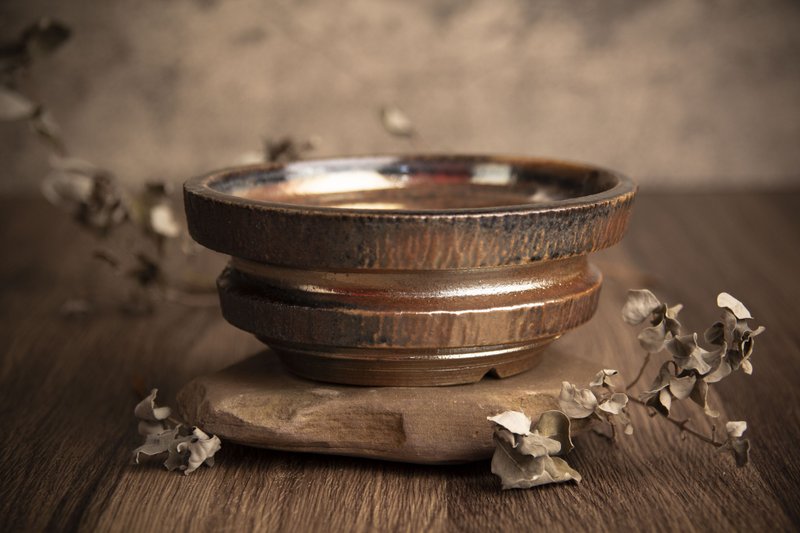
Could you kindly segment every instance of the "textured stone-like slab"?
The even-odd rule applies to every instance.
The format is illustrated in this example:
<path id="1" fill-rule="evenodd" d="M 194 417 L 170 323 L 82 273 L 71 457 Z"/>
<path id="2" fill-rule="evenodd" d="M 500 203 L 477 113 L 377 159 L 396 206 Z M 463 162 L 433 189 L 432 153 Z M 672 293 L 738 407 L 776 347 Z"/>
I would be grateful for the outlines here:
<path id="1" fill-rule="evenodd" d="M 215 374 L 195 379 L 178 394 L 179 407 L 185 419 L 226 440 L 253 446 L 283 450 L 356 456 L 417 463 L 444 463 L 472 461 L 490 457 L 493 450 L 490 426 L 485 417 L 510 409 L 521 410 L 533 418 L 543 411 L 555 408 L 561 381 L 588 382 L 596 370 L 592 364 L 563 352 L 557 343 L 541 355 L 533 370 L 504 380 L 487 378 L 475 384 L 444 387 L 387 387 L 381 388 L 335 385 L 307 380 L 288 373 L 273 352 L 265 351 Z"/>

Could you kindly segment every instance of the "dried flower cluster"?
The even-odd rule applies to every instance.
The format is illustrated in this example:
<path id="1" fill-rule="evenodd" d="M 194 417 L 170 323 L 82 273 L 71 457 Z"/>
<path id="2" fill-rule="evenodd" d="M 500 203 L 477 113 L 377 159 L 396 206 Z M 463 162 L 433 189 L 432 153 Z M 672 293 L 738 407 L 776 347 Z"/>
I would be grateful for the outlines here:
<path id="1" fill-rule="evenodd" d="M 753 368 L 750 359 L 753 352 L 755 337 L 766 329 L 762 326 L 751 330 L 747 321 L 753 318 L 745 306 L 730 294 L 723 292 L 717 296 L 717 306 L 722 309 L 721 319 L 710 326 L 703 335 L 711 349 L 704 348 L 698 343 L 699 333 L 681 335 L 681 325 L 675 319 L 675 326 L 666 332 L 664 343 L 659 350 L 665 347 L 672 358 L 663 363 L 656 378 L 650 387 L 640 395 L 640 401 L 668 418 L 673 402 L 688 399 L 702 407 L 706 415 L 713 418 L 719 417 L 719 413 L 708 405 L 709 386 L 722 380 L 740 369 L 746 374 L 752 374 Z M 631 290 L 622 313 L 627 323 L 636 325 L 648 318 L 655 323 L 669 306 L 660 302 L 649 290 Z M 745 422 L 729 422 L 726 427 L 730 439 L 722 446 L 734 454 L 737 464 L 742 465 L 748 462 L 749 442 L 741 436 L 747 426 Z M 656 346 L 642 343 L 649 355 Z M 713 434 L 709 440 L 711 444 L 717 445 Z M 647 363 L 647 358 L 642 368 L 641 375 Z"/>
<path id="2" fill-rule="evenodd" d="M 507 411 L 498 415 L 488 418 L 494 425 L 494 441 L 496 446 L 491 465 L 492 473 L 500 477 L 503 489 L 528 488 L 539 485 L 572 480 L 581 482 L 581 475 L 558 456 L 567 454 L 573 447 L 570 437 L 570 419 L 564 413 L 557 411 L 548 411 L 542 414 L 533 429 L 530 419 L 522 413 L 514 411 Z"/>
<path id="3" fill-rule="evenodd" d="M 127 262 L 134 264 L 129 269 L 120 268 L 121 260 L 113 256 L 111 251 L 103 249 L 94 254 L 133 282 L 134 289 L 122 308 L 130 311 L 145 312 L 152 310 L 152 305 L 153 289 L 162 290 L 164 278 L 161 265 L 165 242 L 181 236 L 182 228 L 174 212 L 167 185 L 162 182 L 148 183 L 142 191 L 130 192 L 123 189 L 112 172 L 70 155 L 57 123 L 43 104 L 34 102 L 20 91 L 19 75 L 38 58 L 53 53 L 69 40 L 72 32 L 66 25 L 44 17 L 24 30 L 17 39 L 0 47 L 0 121 L 26 121 L 50 152 L 50 171 L 41 184 L 41 192 L 48 201 L 68 212 L 79 225 L 103 239 L 109 239 L 118 227 L 133 225 L 141 239 L 131 247 L 127 242 L 119 248 L 132 255 Z M 85 301 L 80 314 L 64 311 L 69 317 L 88 313 L 92 306 Z M 147 242 L 155 245 L 155 254 L 147 251 Z"/>
<path id="4" fill-rule="evenodd" d="M 663 363 L 653 384 L 635 400 L 614 386 L 613 378 L 618 375 L 617 370 L 605 369 L 598 372 L 587 388 L 580 388 L 568 382 L 563 382 L 558 401 L 560 410 L 544 413 L 531 432 L 529 419 L 522 413 L 511 410 L 488 419 L 494 423 L 494 439 L 496 448 L 492 461 L 492 472 L 500 477 L 503 489 L 528 487 L 573 479 L 580 482 L 580 475 L 562 459 L 553 456 L 566 454 L 573 448 L 570 439 L 570 420 L 587 419 L 602 423 L 612 428 L 612 436 L 616 436 L 616 426 L 621 425 L 625 434 L 633 434 L 633 429 L 627 411 L 629 403 L 645 406 L 675 425 L 682 431 L 733 455 L 738 466 L 744 466 L 749 460 L 750 442 L 743 436 L 748 426 L 745 421 L 730 421 L 725 424 L 727 438 L 722 442 L 717 442 L 715 430 L 709 437 L 687 427 L 689 420 L 680 421 L 669 417 L 674 401 L 689 399 L 703 408 L 707 416 L 717 418 L 720 414 L 708 405 L 709 385 L 716 383 L 738 370 L 751 375 L 753 368 L 750 360 L 754 346 L 754 338 L 765 330 L 762 325 L 752 330 L 748 323 L 753 317 L 742 303 L 727 293 L 718 294 L 717 304 L 722 310 L 722 318 L 706 330 L 703 336 L 710 349 L 703 348 L 698 342 L 698 333 L 682 334 L 682 327 L 677 318 L 682 306 L 663 303 L 650 290 L 631 290 L 621 313 L 623 320 L 632 325 L 649 323 L 638 335 L 639 342 L 646 352 L 643 364 L 637 376 L 624 390 L 630 390 L 643 374 L 652 355 L 666 349 L 672 358 Z"/>
<path id="5" fill-rule="evenodd" d="M 568 382 L 563 382 L 558 401 L 561 411 L 572 419 L 583 419 L 590 418 L 608 424 L 615 431 L 615 423 L 623 426 L 624 433 L 629 435 L 633 433 L 633 427 L 627 414 L 628 396 L 623 392 L 618 392 L 611 378 L 619 373 L 614 369 L 603 369 L 597 373 L 587 389 L 580 389 Z"/>
<path id="6" fill-rule="evenodd" d="M 155 402 L 158 389 L 153 389 L 150 394 L 135 407 L 134 412 L 139 421 L 138 432 L 145 437 L 145 443 L 133 451 L 134 463 L 139 464 L 141 456 L 154 456 L 167 454 L 163 465 L 170 471 L 176 470 L 183 471 L 187 476 L 203 464 L 210 467 L 214 465 L 214 455 L 222 448 L 219 437 L 209 435 L 197 427 L 189 427 L 176 422 L 174 427 L 168 427 L 171 411 L 170 407 L 158 407 Z"/>

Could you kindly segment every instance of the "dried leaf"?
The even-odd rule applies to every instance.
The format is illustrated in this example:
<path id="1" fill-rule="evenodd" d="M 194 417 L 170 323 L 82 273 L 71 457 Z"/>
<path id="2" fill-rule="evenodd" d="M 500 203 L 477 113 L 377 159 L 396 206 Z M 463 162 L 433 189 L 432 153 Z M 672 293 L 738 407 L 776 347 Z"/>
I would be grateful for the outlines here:
<path id="1" fill-rule="evenodd" d="M 690 397 L 695 403 L 703 407 L 705 414 L 710 417 L 715 418 L 719 417 L 719 412 L 711 408 L 708 404 L 708 393 L 709 385 L 703 380 L 698 380 L 691 392 Z"/>
<path id="2" fill-rule="evenodd" d="M 732 369 L 725 357 L 720 357 L 720 361 L 714 368 L 711 372 L 702 378 L 708 383 L 715 383 L 720 381 L 732 373 Z M 723 345 L 722 354 L 726 350 Z"/>
<path id="3" fill-rule="evenodd" d="M 559 442 L 560 446 L 560 455 L 565 455 L 571 451 L 574 447 L 571 438 L 571 423 L 569 417 L 560 411 L 554 410 L 543 412 L 533 429 L 533 430 L 544 436 Z"/>
<path id="4" fill-rule="evenodd" d="M 713 354 L 705 350 L 698 345 L 697 338 L 697 333 L 675 337 L 666 343 L 666 347 L 673 357 L 673 359 L 678 368 L 685 370 L 695 370 L 702 375 L 709 373 L 712 369 L 711 365 L 706 361 L 713 360 Z"/>
<path id="5" fill-rule="evenodd" d="M 618 374 L 618 371 L 613 369 L 603 369 L 597 373 L 594 378 L 590 383 L 590 387 L 600 387 L 613 388 L 612 382 L 610 378 Z"/>
<path id="6" fill-rule="evenodd" d="M 42 183 L 42 192 L 49 201 L 70 211 L 79 223 L 104 234 L 128 219 L 128 210 L 121 191 L 110 173 L 82 160 L 56 157 L 51 160 L 52 171 Z"/>
<path id="7" fill-rule="evenodd" d="M 38 106 L 17 91 L 0 85 L 0 121 L 9 121 L 24 120 L 32 118 L 37 112 Z"/>
<path id="8" fill-rule="evenodd" d="M 136 405 L 134 412 L 135 416 L 141 420 L 152 421 L 160 421 L 168 418 L 171 413 L 171 409 L 168 407 L 157 407 L 155 402 L 158 391 L 159 390 L 154 388 L 149 395 Z"/>
<path id="9" fill-rule="evenodd" d="M 692 374 L 681 377 L 671 377 L 670 380 L 669 390 L 673 397 L 680 400 L 683 400 L 689 397 L 694 389 L 698 378 Z"/>
<path id="10" fill-rule="evenodd" d="M 148 435 L 159 434 L 166 430 L 164 423 L 160 421 L 156 421 L 140 420 L 137 427 L 139 435 Z"/>
<path id="11" fill-rule="evenodd" d="M 496 448 L 492 458 L 491 467 L 491 472 L 500 478 L 503 490 L 518 488 L 529 488 L 538 484 L 537 481 L 542 478 L 545 470 L 544 458 L 531 456 L 522 454 L 503 440 L 495 439 Z"/>
<path id="12" fill-rule="evenodd" d="M 743 421 L 731 421 L 726 424 L 726 431 L 729 437 L 724 444 L 720 446 L 719 451 L 730 451 L 736 462 L 737 466 L 741 467 L 746 465 L 749 461 L 750 441 L 742 436 L 747 428 L 747 423 Z"/>
<path id="13" fill-rule="evenodd" d="M 629 290 L 626 301 L 622 310 L 622 316 L 624 321 L 632 325 L 638 325 L 651 316 L 654 311 L 662 305 L 652 292 L 646 289 L 640 290 Z"/>
<path id="14" fill-rule="evenodd" d="M 566 461 L 558 457 L 548 457 L 545 463 L 545 471 L 549 478 L 545 483 L 563 482 L 573 480 L 579 483 L 582 481 L 582 477 L 577 471 L 570 467 Z"/>
<path id="15" fill-rule="evenodd" d="M 144 444 L 133 451 L 134 461 L 138 465 L 140 461 L 140 455 L 153 456 L 168 452 L 170 445 L 174 442 L 178 435 L 179 428 L 173 428 L 157 433 L 147 435 Z"/>
<path id="16" fill-rule="evenodd" d="M 487 417 L 488 420 L 506 429 L 512 433 L 518 435 L 526 435 L 530 434 L 531 426 L 531 419 L 527 417 L 524 413 L 516 411 L 507 411 L 491 417 Z"/>
<path id="17" fill-rule="evenodd" d="M 573 479 L 579 482 L 582 477 L 564 461 L 550 455 L 568 453 L 573 447 L 570 438 L 570 420 L 564 413 L 557 411 L 548 411 L 542 414 L 530 432 L 530 421 L 523 413 L 508 411 L 487 419 L 494 421 L 494 441 L 496 446 L 491 465 L 492 473 L 501 478 L 502 489 L 526 488 L 549 483 L 566 481 Z M 512 428 L 517 431 L 525 431 L 525 434 L 514 434 L 508 428 Z"/>
<path id="18" fill-rule="evenodd" d="M 671 407 L 671 394 L 668 389 L 670 383 L 674 376 L 670 369 L 671 367 L 670 362 L 666 361 L 661 367 L 658 374 L 649 390 L 643 392 L 640 396 L 640 400 L 657 411 L 666 416 L 668 415 Z"/>
<path id="19" fill-rule="evenodd" d="M 66 168 L 55 169 L 42 181 L 41 192 L 51 204 L 64 208 L 70 211 L 77 212 L 80 206 L 88 202 L 94 186 L 93 178 L 89 175 L 82 172 L 72 171 Z"/>
<path id="20" fill-rule="evenodd" d="M 380 113 L 383 126 L 386 131 L 394 136 L 403 137 L 412 137 L 414 134 L 414 128 L 412 123 L 405 113 L 398 108 L 393 106 L 387 106 L 382 108 Z"/>
<path id="21" fill-rule="evenodd" d="M 610 414 L 616 415 L 620 414 L 627 404 L 628 402 L 628 398 L 626 394 L 622 393 L 614 393 L 609 399 L 599 404 L 598 409 Z"/>
<path id="22" fill-rule="evenodd" d="M 529 455 L 535 457 L 539 457 L 558 454 L 561 450 L 561 443 L 548 437 L 541 435 L 537 430 L 528 435 L 521 436 L 518 445 L 514 448 L 518 448 L 518 452 L 524 455 Z"/>
<path id="23" fill-rule="evenodd" d="M 193 427 L 190 437 L 176 443 L 175 449 L 175 453 L 171 453 L 165 466 L 170 470 L 178 469 L 183 471 L 186 476 L 204 464 L 210 467 L 214 465 L 214 454 L 221 449 L 221 442 L 219 438 L 215 436 L 210 436 L 197 427 Z M 181 458 L 181 462 L 177 463 L 177 458 Z"/>
<path id="24" fill-rule="evenodd" d="M 149 217 L 150 227 L 155 234 L 168 238 L 175 238 L 179 236 L 181 232 L 181 228 L 170 205 L 165 203 L 155 205 L 151 208 Z"/>
<path id="25" fill-rule="evenodd" d="M 491 465 L 491 472 L 499 477 L 503 490 L 514 489 L 525 489 L 541 485 L 557 482 L 562 482 L 573 480 L 580 482 L 581 478 L 580 474 L 569 466 L 565 461 L 557 457 L 551 457 L 547 455 L 535 457 L 530 455 L 524 455 L 504 441 L 495 439 L 496 446 Z"/>
<path id="26" fill-rule="evenodd" d="M 564 380 L 559 397 L 559 408 L 569 417 L 575 419 L 585 418 L 594 413 L 598 405 L 597 398 L 591 390 L 587 389 L 579 389 Z"/>
<path id="27" fill-rule="evenodd" d="M 741 438 L 747 429 L 747 421 L 730 421 L 726 423 L 726 432 L 729 438 Z"/>
<path id="28" fill-rule="evenodd" d="M 649 353 L 657 353 L 664 349 L 666 338 L 666 325 L 663 321 L 654 326 L 648 327 L 642 330 L 637 337 L 640 344 L 645 351 Z"/>
<path id="29" fill-rule="evenodd" d="M 717 303 L 718 307 L 730 310 L 736 318 L 740 320 L 753 318 L 745 306 L 738 300 L 726 292 L 721 292 L 717 298 Z"/>
<path id="30" fill-rule="evenodd" d="M 704 337 L 707 342 L 711 344 L 718 345 L 726 344 L 725 325 L 722 321 L 717 321 L 704 332 Z"/>

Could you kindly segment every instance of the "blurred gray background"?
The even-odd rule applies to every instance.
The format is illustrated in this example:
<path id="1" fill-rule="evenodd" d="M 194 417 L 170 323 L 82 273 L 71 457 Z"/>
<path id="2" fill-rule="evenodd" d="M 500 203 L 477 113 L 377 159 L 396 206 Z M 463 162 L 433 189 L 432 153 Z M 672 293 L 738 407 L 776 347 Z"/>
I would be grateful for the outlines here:
<path id="1" fill-rule="evenodd" d="M 27 0 L 4 0 L 0 5 L 0 30 L 6 40 L 43 14 L 70 24 L 74 37 L 61 50 L 37 64 L 24 76 L 23 90 L 48 105 L 61 126 L 72 153 L 114 171 L 124 182 L 134 184 L 158 178 L 179 182 L 192 175 L 237 162 L 247 153 L 259 152 L 264 139 L 288 136 L 317 139 L 313 156 L 383 152 L 428 151 L 509 153 L 581 160 L 618 169 L 636 178 L 646 188 L 778 187 L 800 183 L 800 2 L 654 0 L 585 2 L 479 0 L 389 1 L 346 0 L 244 1 L 199 0 L 78 2 Z M 1 123 L 0 132 L 1 191 L 35 188 L 47 171 L 47 154 L 24 123 Z M 391 136 L 382 127 L 378 112 L 382 105 L 397 105 L 413 122 L 420 136 L 412 142 Z"/>

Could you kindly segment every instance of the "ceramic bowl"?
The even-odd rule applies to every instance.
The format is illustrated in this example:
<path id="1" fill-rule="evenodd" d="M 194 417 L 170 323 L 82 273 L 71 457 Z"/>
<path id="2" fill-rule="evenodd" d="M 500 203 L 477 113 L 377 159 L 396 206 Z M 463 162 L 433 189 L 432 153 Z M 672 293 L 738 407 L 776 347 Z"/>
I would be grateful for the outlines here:
<path id="1" fill-rule="evenodd" d="M 631 180 L 617 173 L 586 165 L 527 158 L 471 156 L 402 156 L 313 160 L 281 165 L 267 164 L 222 170 L 188 181 L 183 189 L 190 234 L 202 245 L 233 257 L 218 281 L 222 313 L 230 323 L 252 333 L 276 351 L 289 371 L 316 380 L 362 385 L 425 386 L 475 382 L 487 374 L 505 378 L 533 367 L 537 354 L 561 334 L 587 321 L 595 313 L 602 276 L 586 256 L 619 241 L 625 230 L 636 189 Z"/>

